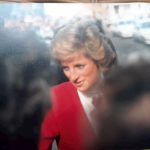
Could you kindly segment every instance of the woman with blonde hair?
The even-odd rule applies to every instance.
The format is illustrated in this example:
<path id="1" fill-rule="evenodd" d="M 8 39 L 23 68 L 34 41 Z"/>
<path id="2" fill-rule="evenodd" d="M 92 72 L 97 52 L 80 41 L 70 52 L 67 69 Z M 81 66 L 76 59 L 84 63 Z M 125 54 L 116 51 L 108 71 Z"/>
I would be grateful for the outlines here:
<path id="1" fill-rule="evenodd" d="M 101 33 L 100 34 L 98 27 L 92 22 L 83 20 L 79 20 L 74 23 L 70 23 L 58 31 L 54 38 L 52 42 L 51 50 L 54 57 L 58 62 L 62 68 L 65 75 L 69 81 L 63 83 L 56 86 L 51 90 L 52 98 L 52 108 L 46 116 L 43 122 L 41 132 L 40 145 L 39 143 L 40 150 L 47 150 L 51 149 L 53 141 L 56 140 L 59 150 L 82 150 L 86 147 L 92 143 L 95 137 L 95 125 L 91 113 L 95 107 L 92 102 L 94 98 L 98 96 L 100 101 L 101 99 L 98 95 L 101 95 L 101 87 L 105 73 L 112 69 L 116 65 L 117 61 L 117 57 L 115 49 L 111 41 Z"/>

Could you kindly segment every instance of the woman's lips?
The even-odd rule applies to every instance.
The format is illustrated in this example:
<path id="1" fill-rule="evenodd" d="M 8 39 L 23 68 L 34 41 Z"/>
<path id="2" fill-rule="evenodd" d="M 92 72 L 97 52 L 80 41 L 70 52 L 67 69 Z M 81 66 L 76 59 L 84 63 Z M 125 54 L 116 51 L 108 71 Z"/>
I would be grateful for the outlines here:
<path id="1" fill-rule="evenodd" d="M 83 81 L 78 81 L 80 82 L 76 82 L 75 84 L 77 87 L 81 87 L 83 83 Z"/>

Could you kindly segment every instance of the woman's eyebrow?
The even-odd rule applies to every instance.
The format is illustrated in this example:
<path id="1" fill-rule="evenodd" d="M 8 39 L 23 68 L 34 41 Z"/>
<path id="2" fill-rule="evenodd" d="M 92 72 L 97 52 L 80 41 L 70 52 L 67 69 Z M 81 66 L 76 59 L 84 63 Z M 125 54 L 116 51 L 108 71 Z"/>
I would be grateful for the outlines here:
<path id="1" fill-rule="evenodd" d="M 66 65 L 61 65 L 62 68 L 69 67 Z"/>

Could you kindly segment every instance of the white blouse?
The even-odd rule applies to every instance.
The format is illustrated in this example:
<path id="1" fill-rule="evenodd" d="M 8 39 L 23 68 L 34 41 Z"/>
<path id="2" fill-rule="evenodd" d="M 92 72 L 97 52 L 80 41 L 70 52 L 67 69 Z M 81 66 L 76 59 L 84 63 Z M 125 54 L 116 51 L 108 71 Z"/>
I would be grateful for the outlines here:
<path id="1" fill-rule="evenodd" d="M 89 97 L 83 94 L 82 92 L 78 91 L 77 90 L 81 103 L 83 108 L 86 115 L 88 119 L 94 128 L 94 125 L 92 119 L 91 113 L 95 108 L 95 107 L 92 102 L 92 97 Z"/>

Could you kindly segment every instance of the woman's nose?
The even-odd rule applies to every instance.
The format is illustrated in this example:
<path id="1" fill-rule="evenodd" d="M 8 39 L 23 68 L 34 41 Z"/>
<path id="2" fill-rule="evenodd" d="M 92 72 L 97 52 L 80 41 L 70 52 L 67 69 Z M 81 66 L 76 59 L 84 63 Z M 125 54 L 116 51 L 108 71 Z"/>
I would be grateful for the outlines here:
<path id="1" fill-rule="evenodd" d="M 70 81 L 75 82 L 76 81 L 78 77 L 77 72 L 73 70 L 73 71 L 70 72 Z"/>

